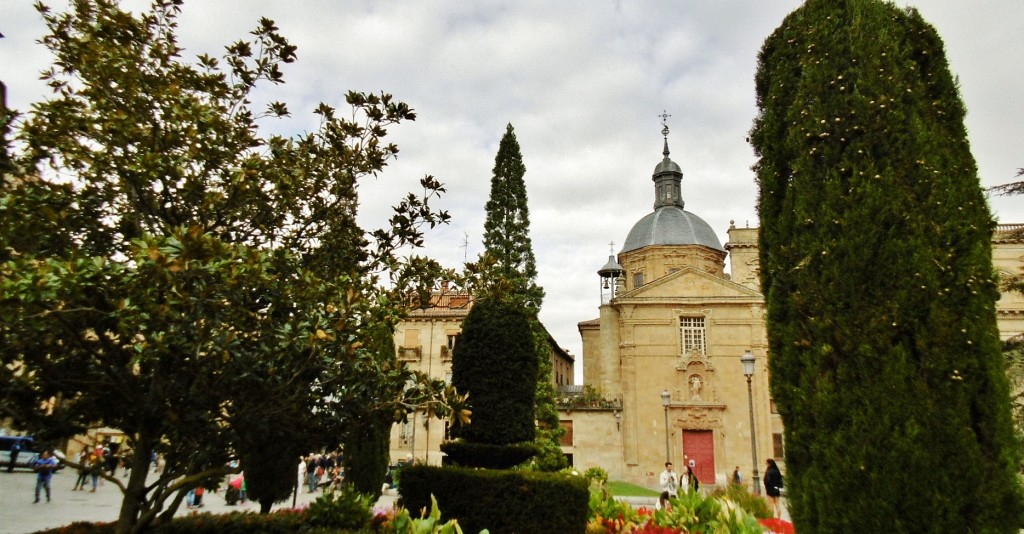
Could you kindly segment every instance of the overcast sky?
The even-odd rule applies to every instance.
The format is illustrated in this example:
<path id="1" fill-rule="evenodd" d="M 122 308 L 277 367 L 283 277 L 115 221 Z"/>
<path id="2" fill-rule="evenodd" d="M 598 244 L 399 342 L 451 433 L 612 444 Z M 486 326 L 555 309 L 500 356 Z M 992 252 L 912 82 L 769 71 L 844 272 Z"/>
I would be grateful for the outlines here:
<path id="1" fill-rule="evenodd" d="M 538 281 L 548 293 L 540 317 L 559 343 L 577 357 L 577 380 L 581 375 L 581 343 L 576 323 L 598 316 L 599 294 L 597 270 L 606 262 L 611 241 L 617 252 L 633 224 L 653 209 L 652 171 L 662 157 L 661 112 L 669 113 L 671 157 L 682 167 L 685 208 L 706 220 L 725 244 L 729 224 L 756 226 L 754 156 L 745 138 L 755 115 L 753 80 L 759 47 L 800 0 L 526 1 L 287 1 L 189 0 L 184 7 L 178 33 L 188 59 L 202 53 L 220 55 L 225 45 L 246 35 L 263 15 L 276 21 L 285 36 L 298 46 L 298 62 L 284 66 L 286 85 L 265 88 L 260 98 L 287 102 L 294 118 L 271 125 L 275 131 L 298 133 L 316 128 L 311 110 L 321 101 L 341 107 L 347 90 L 391 93 L 417 110 L 419 120 L 392 128 L 389 135 L 402 151 L 377 181 L 366 182 L 361 190 L 361 219 L 366 227 L 380 226 L 402 193 L 416 190 L 420 176 L 431 173 L 445 183 L 449 191 L 439 204 L 453 215 L 451 225 L 429 233 L 427 253 L 453 268 L 481 253 L 485 206 L 497 146 L 506 124 L 513 124 L 525 161 L 533 246 L 538 262 Z M 1024 0 L 897 0 L 897 6 L 914 5 L 942 36 L 952 69 L 960 79 L 973 151 L 985 186 L 1009 182 L 1024 163 L 1021 144 L 1024 139 Z M 47 94 L 37 75 L 51 60 L 37 41 L 46 31 L 30 0 L 0 0 L 0 77 L 8 86 L 8 105 L 23 111 Z M 992 198 L 992 208 L 1000 222 L 1024 222 L 1024 198 Z M 124 5 L 137 8 L 146 4 L 133 0 Z"/>

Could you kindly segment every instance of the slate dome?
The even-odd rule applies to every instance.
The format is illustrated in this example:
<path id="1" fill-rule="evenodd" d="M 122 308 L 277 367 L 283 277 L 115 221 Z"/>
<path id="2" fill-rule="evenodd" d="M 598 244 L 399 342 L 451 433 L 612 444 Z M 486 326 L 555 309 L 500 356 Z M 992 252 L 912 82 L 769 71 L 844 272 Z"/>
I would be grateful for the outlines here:
<path id="1" fill-rule="evenodd" d="M 634 224 L 627 237 L 621 252 L 627 252 L 648 246 L 657 245 L 702 245 L 721 251 L 725 251 L 716 234 L 709 224 L 698 216 L 675 205 L 660 207 Z"/>

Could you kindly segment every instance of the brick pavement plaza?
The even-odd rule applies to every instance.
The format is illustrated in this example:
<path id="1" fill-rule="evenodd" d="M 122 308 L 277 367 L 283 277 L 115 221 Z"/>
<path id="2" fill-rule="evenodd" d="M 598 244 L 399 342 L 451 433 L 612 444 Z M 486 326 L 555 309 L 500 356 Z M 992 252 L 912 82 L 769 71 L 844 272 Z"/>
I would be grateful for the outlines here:
<path id="1" fill-rule="evenodd" d="M 75 471 L 69 468 L 56 472 L 51 483 L 52 500 L 48 504 L 42 495 L 39 503 L 33 503 L 36 474 L 26 469 L 18 469 L 9 474 L 4 467 L 0 472 L 0 534 L 23 534 L 70 524 L 77 521 L 112 522 L 118 517 L 122 495 L 120 490 L 110 482 L 98 487 L 96 492 L 72 490 L 77 478 Z M 259 512 L 259 504 L 250 502 L 245 505 L 228 506 L 225 502 L 222 489 L 218 494 L 207 490 L 203 498 L 204 507 L 199 512 L 222 513 L 237 511 Z M 296 501 L 299 506 L 313 501 L 320 493 L 308 494 L 304 488 L 300 488 Z M 391 506 L 395 499 L 394 492 L 389 492 L 378 501 L 378 505 Z M 176 515 L 186 515 L 192 513 L 183 503 Z M 274 509 L 291 507 L 291 498 L 285 502 L 275 505 Z"/>

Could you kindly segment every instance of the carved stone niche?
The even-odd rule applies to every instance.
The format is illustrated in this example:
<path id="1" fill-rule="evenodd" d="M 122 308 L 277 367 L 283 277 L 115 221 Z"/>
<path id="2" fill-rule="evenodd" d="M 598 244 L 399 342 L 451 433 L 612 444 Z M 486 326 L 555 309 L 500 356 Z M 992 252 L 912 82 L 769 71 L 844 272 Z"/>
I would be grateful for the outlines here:
<path id="1" fill-rule="evenodd" d="M 681 410 L 674 412 L 673 423 L 673 427 L 688 430 L 695 430 L 718 429 L 722 428 L 722 416 L 725 409 L 725 405 L 708 404 L 697 406 L 691 405 L 683 406 Z"/>
<path id="2" fill-rule="evenodd" d="M 676 367 L 679 387 L 678 391 L 682 393 L 680 397 L 683 405 L 698 404 L 722 404 L 715 381 L 715 367 L 701 351 L 691 351 L 681 357 Z"/>

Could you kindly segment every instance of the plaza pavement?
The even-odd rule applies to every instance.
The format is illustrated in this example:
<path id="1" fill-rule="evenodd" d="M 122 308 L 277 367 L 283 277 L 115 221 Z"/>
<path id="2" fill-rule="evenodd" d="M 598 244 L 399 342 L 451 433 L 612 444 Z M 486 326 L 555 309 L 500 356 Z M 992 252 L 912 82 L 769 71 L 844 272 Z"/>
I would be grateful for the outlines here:
<path id="1" fill-rule="evenodd" d="M 36 474 L 28 470 L 18 469 L 8 474 L 5 469 L 0 470 L 0 534 L 26 534 L 45 529 L 63 526 L 77 521 L 100 522 L 115 522 L 119 512 L 122 495 L 118 488 L 109 481 L 98 487 L 96 492 L 72 490 L 78 476 L 73 469 L 67 468 L 55 473 L 51 482 L 51 502 L 47 503 L 43 495 L 38 503 L 33 503 Z M 207 490 L 203 498 L 203 508 L 196 510 L 189 509 L 182 504 L 175 515 L 187 515 L 195 512 L 224 513 L 239 511 L 258 513 L 259 505 L 250 501 L 244 505 L 227 506 L 222 489 L 218 494 Z M 296 497 L 296 506 L 303 506 L 315 500 L 321 493 L 309 493 L 301 487 Z M 378 507 L 392 507 L 397 497 L 394 491 L 388 491 L 376 502 Z M 655 498 L 621 498 L 635 507 L 643 506 L 654 507 Z M 275 505 L 273 509 L 290 508 L 293 502 L 289 500 Z M 790 520 L 788 510 L 783 506 L 783 519 Z"/>
<path id="2" fill-rule="evenodd" d="M 52 501 L 47 503 L 43 494 L 39 503 L 33 504 L 36 474 L 26 469 L 17 469 L 12 473 L 7 473 L 5 468 L 0 471 L 0 534 L 26 534 L 45 529 L 67 525 L 76 521 L 109 522 L 115 521 L 119 513 L 122 495 L 119 489 L 109 481 L 98 487 L 96 492 L 72 490 L 77 478 L 76 472 L 69 468 L 56 472 L 51 482 Z M 203 508 L 194 511 L 220 513 L 243 511 L 258 513 L 259 505 L 250 501 L 244 505 L 228 506 L 225 502 L 223 490 L 217 493 L 207 491 L 203 497 Z M 296 497 L 296 506 L 302 506 L 316 499 L 321 492 L 309 493 L 302 487 Z M 378 500 L 378 506 L 392 506 L 396 497 L 392 490 Z M 187 515 L 194 512 L 186 507 L 183 502 L 176 515 Z M 286 502 L 275 505 L 273 509 L 290 508 L 292 502 L 290 498 Z"/>

